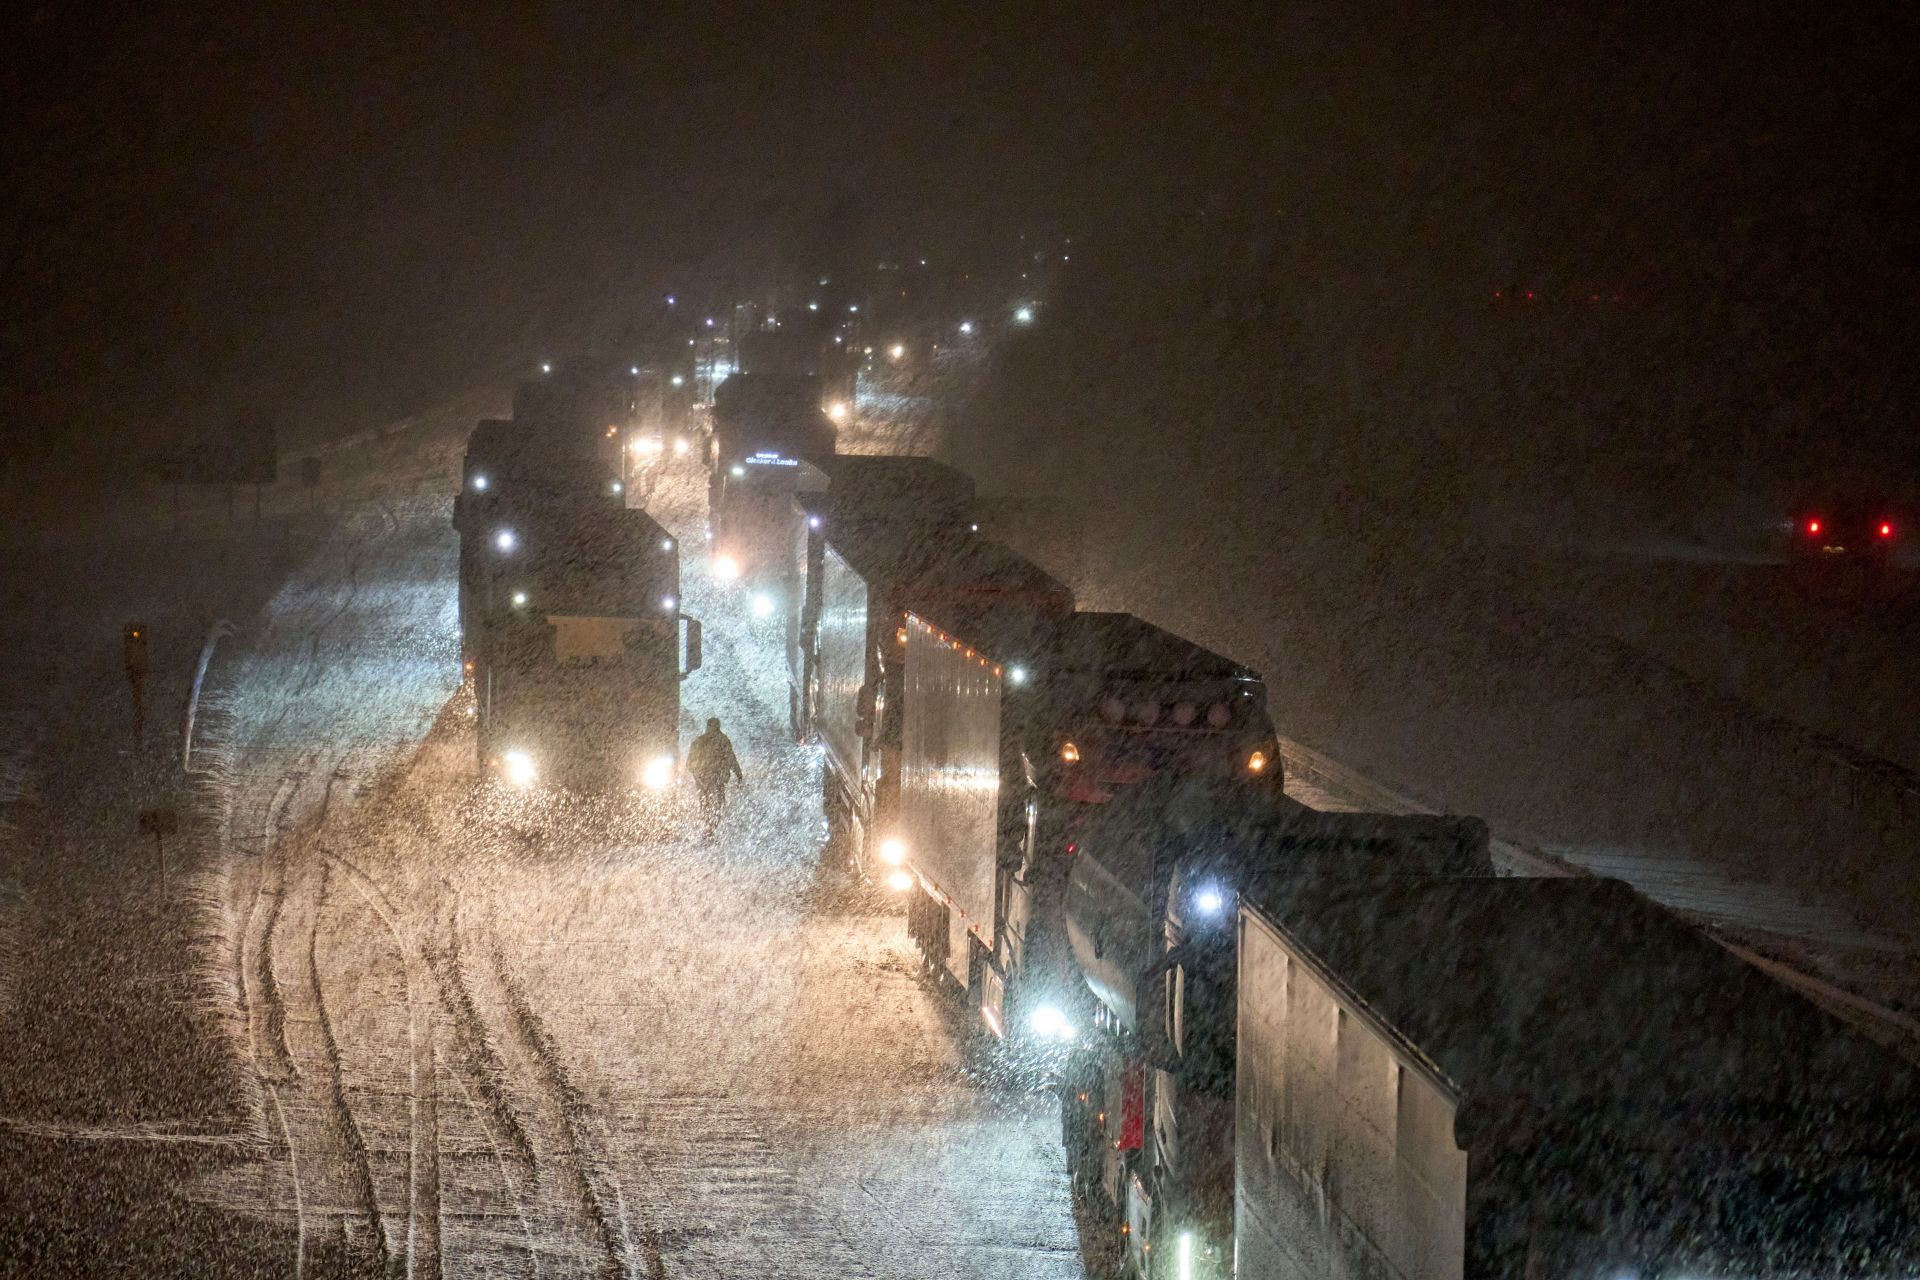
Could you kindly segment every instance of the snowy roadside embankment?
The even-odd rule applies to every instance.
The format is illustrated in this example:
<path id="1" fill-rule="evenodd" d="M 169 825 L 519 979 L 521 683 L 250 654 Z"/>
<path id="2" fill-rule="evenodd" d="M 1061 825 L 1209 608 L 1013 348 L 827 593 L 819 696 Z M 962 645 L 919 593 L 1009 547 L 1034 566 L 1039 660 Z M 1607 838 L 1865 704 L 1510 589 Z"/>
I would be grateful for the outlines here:
<path id="1" fill-rule="evenodd" d="M 231 738 L 233 720 L 225 691 L 203 690 L 191 764 L 185 779 L 184 843 L 191 863 L 178 899 L 186 921 L 191 958 L 190 998 L 215 1050 L 236 1065 L 235 1118 L 240 1131 L 263 1142 L 268 1139 L 264 1099 L 257 1073 L 238 1068 L 248 1060 L 247 1013 L 241 978 L 243 931 L 234 907 L 233 865 L 228 854 L 235 795 L 234 751 Z M 216 665 L 209 670 L 210 686 L 227 674 Z"/>
<path id="2" fill-rule="evenodd" d="M 19 766 L 24 775 L 1 870 L 30 907 L 8 913 L 7 999 L 0 1013 L 0 1118 L 10 1128 L 69 1134 L 89 1142 L 157 1134 L 221 1139 L 256 1129 L 258 1101 L 232 1048 L 231 935 L 219 909 L 218 790 L 210 774 L 181 772 L 178 712 L 185 700 L 209 617 L 231 612 L 246 618 L 285 571 L 290 546 L 229 540 L 181 544 L 158 537 L 135 543 L 105 543 L 57 559 L 25 616 L 30 628 L 8 637 L 25 653 L 45 653 L 49 676 L 30 691 L 42 731 Z M 137 736 L 121 634 L 127 618 L 141 619 L 150 650 L 143 690 L 145 730 Z"/>

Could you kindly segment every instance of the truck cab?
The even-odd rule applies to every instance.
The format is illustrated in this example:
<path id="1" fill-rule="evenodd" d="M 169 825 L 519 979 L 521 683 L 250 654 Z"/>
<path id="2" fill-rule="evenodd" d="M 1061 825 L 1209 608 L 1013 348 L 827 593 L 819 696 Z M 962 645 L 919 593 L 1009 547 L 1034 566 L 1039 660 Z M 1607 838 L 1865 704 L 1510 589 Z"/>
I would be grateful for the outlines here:
<path id="1" fill-rule="evenodd" d="M 677 543 L 642 510 L 524 512 L 511 544 L 489 562 L 477 606 L 479 643 L 474 675 L 477 722 L 476 749 L 481 766 L 516 787 L 551 781 L 582 789 L 666 791 L 673 783 L 678 767 L 679 682 L 699 665 L 699 623 L 681 613 Z M 687 661 L 681 659 L 683 628 Z"/>
<path id="2" fill-rule="evenodd" d="M 1302 885 L 1337 882 L 1359 899 L 1382 883 L 1403 878 L 1492 877 L 1488 831 L 1478 819 L 1437 816 L 1321 813 L 1282 796 L 1262 796 L 1206 780 L 1167 778 L 1125 797 L 1087 826 L 1085 850 L 1074 861 L 1066 911 L 1073 958 L 1085 988 L 1074 1014 L 1091 1028 L 1064 1074 L 1063 1123 L 1070 1158 L 1082 1161 L 1075 1183 L 1107 1215 L 1126 1222 L 1130 1263 L 1138 1276 L 1226 1277 L 1233 1254 L 1236 961 L 1235 923 L 1240 896 L 1251 888 L 1269 900 Z M 1112 1131 L 1116 1100 L 1121 1113 L 1142 1117 L 1130 1130 Z"/>
<path id="3" fill-rule="evenodd" d="M 801 533 L 802 519 L 795 504 L 799 494 L 824 492 L 835 443 L 834 428 L 821 409 L 818 379 L 767 374 L 735 374 L 722 383 L 715 396 L 709 479 L 709 526 L 712 571 L 719 580 L 743 587 L 750 618 L 765 624 L 794 612 L 799 587 L 793 552 Z"/>
<path id="4" fill-rule="evenodd" d="M 1130 614 L 1080 611 L 1065 620 L 1024 673 L 1037 692 L 1025 705 L 1018 759 L 1028 784 L 1026 829 L 1001 870 L 998 898 L 1005 922 L 980 997 L 989 1022 L 1042 1040 L 1065 1041 L 1076 1029 L 1071 1009 L 1080 986 L 1071 958 L 1065 904 L 1086 830 L 1105 806 L 1139 788 L 1193 784 L 1227 796 L 1247 795 L 1262 806 L 1283 795 L 1282 768 L 1263 684 L 1253 671 Z"/>

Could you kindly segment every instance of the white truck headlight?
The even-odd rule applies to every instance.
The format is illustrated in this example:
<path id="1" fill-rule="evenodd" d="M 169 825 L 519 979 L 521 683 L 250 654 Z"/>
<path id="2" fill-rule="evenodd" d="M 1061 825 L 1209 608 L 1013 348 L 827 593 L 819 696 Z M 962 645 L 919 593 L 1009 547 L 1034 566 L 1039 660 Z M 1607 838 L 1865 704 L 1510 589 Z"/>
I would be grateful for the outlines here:
<path id="1" fill-rule="evenodd" d="M 671 756 L 661 755 L 646 762 L 642 769 L 641 776 L 642 783 L 647 789 L 657 791 L 665 790 L 673 784 L 675 773 L 675 761 Z"/>
<path id="2" fill-rule="evenodd" d="M 1074 1039 L 1075 1029 L 1064 1013 L 1053 1005 L 1042 1005 L 1032 1011 L 1029 1017 L 1029 1028 L 1042 1039 L 1064 1041 Z"/>
<path id="3" fill-rule="evenodd" d="M 506 779 L 512 786 L 521 787 L 530 785 L 537 780 L 538 773 L 533 759 L 526 751 L 516 750 L 508 750 L 502 757 L 503 770 Z"/>

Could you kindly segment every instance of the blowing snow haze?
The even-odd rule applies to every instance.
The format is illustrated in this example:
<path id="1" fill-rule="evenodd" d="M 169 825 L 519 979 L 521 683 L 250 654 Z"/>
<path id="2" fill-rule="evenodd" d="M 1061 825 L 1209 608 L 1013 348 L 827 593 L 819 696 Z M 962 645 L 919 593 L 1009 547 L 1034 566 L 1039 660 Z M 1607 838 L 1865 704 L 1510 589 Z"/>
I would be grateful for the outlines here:
<path id="1" fill-rule="evenodd" d="M 1911 8 L 1806 14 L 1764 4 L 1574 8 L 644 5 L 80 5 L 49 0 L 5 18 L 5 288 L 0 349 L 0 1276 L 552 1276 L 1319 1280 L 1334 1274 L 1576 1280 L 1913 1280 L 1920 1260 L 1920 502 L 1911 414 L 1916 304 Z"/>
<path id="2" fill-rule="evenodd" d="M 964 251 L 1006 235 L 1011 213 L 1042 220 L 1071 193 L 1050 159 L 1089 135 L 1068 70 L 1083 35 L 1070 25 L 1038 39 L 1016 22 L 969 22 L 959 42 L 937 21 L 871 14 L 599 4 L 447 12 L 401 6 L 94 8 L 53 3 L 20 9 L 9 20 L 8 439 L 133 443 L 239 401 L 270 400 L 301 434 L 323 434 L 378 414 L 415 408 L 536 357 L 646 324 L 660 295 L 705 281 L 810 272 L 891 239 Z"/>

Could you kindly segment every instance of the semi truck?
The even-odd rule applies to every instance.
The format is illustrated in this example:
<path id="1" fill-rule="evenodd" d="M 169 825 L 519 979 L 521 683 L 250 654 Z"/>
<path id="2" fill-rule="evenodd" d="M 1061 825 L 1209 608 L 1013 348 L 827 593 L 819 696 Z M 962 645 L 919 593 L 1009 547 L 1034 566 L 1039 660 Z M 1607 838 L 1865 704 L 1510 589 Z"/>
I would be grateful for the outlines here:
<path id="1" fill-rule="evenodd" d="M 741 335 L 739 346 L 740 371 L 749 374 L 771 374 L 808 377 L 816 380 L 820 404 L 838 421 L 843 415 L 834 406 L 850 410 L 856 395 L 858 361 L 845 328 L 836 317 L 842 313 L 831 307 L 825 310 L 789 309 L 776 316 L 773 326 L 753 329 Z"/>
<path id="2" fill-rule="evenodd" d="M 561 439 L 589 440 L 610 469 L 617 471 L 640 412 L 641 390 L 633 365 L 612 360 L 583 357 L 542 366 L 540 374 L 516 385 L 511 416 L 528 427 Z"/>
<path id="3" fill-rule="evenodd" d="M 1491 877 L 1489 830 L 1478 818 L 1319 812 L 1283 796 L 1223 787 L 1218 781 L 1173 775 L 1120 797 L 1087 823 L 1070 867 L 1066 907 L 1067 935 L 1080 985 L 1064 1012 L 1078 1034 L 1061 1075 L 1063 1141 L 1076 1197 L 1094 1220 L 1112 1230 L 1131 1274 L 1211 1280 L 1231 1274 L 1234 1190 L 1234 917 L 1237 898 L 1252 887 L 1271 897 L 1313 880 L 1337 878 L 1355 894 L 1404 877 Z"/>
<path id="4" fill-rule="evenodd" d="M 834 454 L 834 430 L 819 406 L 817 380 L 738 373 L 723 383 L 716 397 L 709 488 L 711 563 L 716 578 L 743 586 L 752 619 L 766 623 L 790 611 L 798 589 L 792 554 L 802 527 L 795 499 L 800 493 L 824 491 L 828 483 L 825 469 Z"/>
<path id="5" fill-rule="evenodd" d="M 622 456 L 622 476 L 633 500 L 647 496 L 666 467 L 678 462 L 691 462 L 697 457 L 692 412 L 692 378 L 687 367 L 669 364 L 631 365 L 634 409 Z"/>
<path id="6" fill-rule="evenodd" d="M 882 681 L 884 642 L 901 624 L 897 609 L 889 610 L 884 597 L 948 551 L 960 535 L 973 533 L 974 482 L 962 473 L 930 458 L 881 455 L 842 455 L 829 460 L 826 491 L 800 494 L 793 574 L 801 587 L 790 603 L 787 652 L 792 728 L 798 741 L 816 736 L 815 711 L 821 679 L 832 680 L 840 717 L 828 750 L 828 766 L 852 793 L 862 770 L 863 741 L 855 732 L 854 700 L 859 689 Z M 822 672 L 822 623 L 831 610 L 831 673 Z"/>
<path id="7" fill-rule="evenodd" d="M 680 682 L 701 665 L 701 624 L 680 610 L 678 546 L 672 537 L 642 509 L 573 508 L 532 502 L 519 510 L 511 538 L 492 546 L 477 604 L 479 641 L 474 674 L 477 721 L 476 749 L 481 765 L 517 787 L 548 781 L 581 788 L 666 790 L 677 777 Z"/>
<path id="8" fill-rule="evenodd" d="M 1276 738 L 1258 676 L 1236 663 L 1126 613 L 1060 612 L 961 593 L 913 598 L 896 644 L 902 653 L 898 814 L 877 847 L 881 861 L 899 867 L 888 878 L 908 896 L 907 925 L 927 968 L 963 991 L 991 1032 L 1025 1045 L 1058 1045 L 1076 1034 L 1061 1005 L 1074 980 L 1064 930 L 1066 875 L 1084 824 L 1106 803 L 1152 778 L 1179 775 L 1216 777 L 1236 786 L 1279 793 L 1281 782 Z"/>
<path id="9" fill-rule="evenodd" d="M 593 448 L 580 441 L 555 440 L 514 419 L 481 420 L 470 434 L 463 459 L 461 488 L 454 501 L 452 522 L 459 536 L 458 609 L 464 670 L 473 670 L 479 632 L 477 607 L 484 588 L 486 566 L 501 553 L 500 540 L 514 541 L 515 511 L 550 507 L 573 510 L 618 510 L 626 504 L 622 486 Z"/>
<path id="10" fill-rule="evenodd" d="M 1912 1068 L 1621 883 L 1598 878 L 1398 881 L 1360 892 L 1328 880 L 1288 894 L 1243 893 L 1237 915 L 1234 1249 L 1239 1275 L 1288 1280 L 1340 1278 L 1617 1277 L 1885 1278 L 1920 1273 L 1920 1085 Z M 1182 1257 L 1179 1241 L 1156 1236 L 1156 1251 Z"/>
<path id="11" fill-rule="evenodd" d="M 754 454 L 767 453 L 794 458 L 823 468 L 836 451 L 836 431 L 823 410 L 821 380 L 808 374 L 733 373 L 716 388 L 712 407 L 713 463 L 716 468 Z"/>

